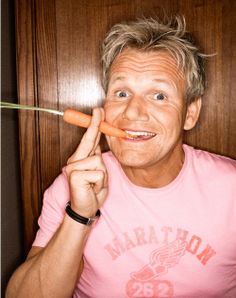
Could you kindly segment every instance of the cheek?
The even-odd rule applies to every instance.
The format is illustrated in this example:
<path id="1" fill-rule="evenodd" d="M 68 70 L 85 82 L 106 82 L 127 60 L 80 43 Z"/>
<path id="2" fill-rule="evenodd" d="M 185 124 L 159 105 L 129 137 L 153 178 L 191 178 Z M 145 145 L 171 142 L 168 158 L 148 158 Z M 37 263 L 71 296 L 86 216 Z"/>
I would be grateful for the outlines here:
<path id="1" fill-rule="evenodd" d="M 106 103 L 104 106 L 105 116 L 105 121 L 106 121 L 111 124 L 113 124 L 118 118 L 119 120 L 120 115 L 122 115 L 122 108 L 117 104 L 110 103 Z"/>
<path id="2" fill-rule="evenodd" d="M 106 121 L 110 123 L 110 122 L 113 117 L 111 116 L 115 113 L 113 113 L 113 108 L 109 105 L 106 104 L 104 107 L 105 115 L 105 121 Z"/>
<path id="3" fill-rule="evenodd" d="M 163 125 L 167 127 L 178 126 L 182 126 L 184 121 L 183 112 L 183 108 L 180 106 L 171 105 L 162 110 L 158 111 L 157 110 L 154 116 L 157 121 L 159 120 Z"/>
<path id="4" fill-rule="evenodd" d="M 107 143 L 109 147 L 109 148 L 115 155 L 116 156 L 120 156 L 122 149 L 122 147 L 118 138 L 107 136 L 106 137 Z"/>
<path id="5" fill-rule="evenodd" d="M 177 107 L 165 107 L 165 109 L 160 110 L 156 110 L 154 114 L 154 112 L 152 112 L 153 120 L 155 123 L 157 130 L 163 138 L 172 140 L 174 138 L 179 137 L 183 130 L 184 126 L 183 116 L 183 112 L 181 108 Z"/>
<path id="6" fill-rule="evenodd" d="M 119 110 L 121 110 L 120 107 L 117 106 L 117 104 L 110 103 L 106 103 L 104 106 L 105 117 L 105 121 L 112 125 L 117 126 L 116 124 L 119 120 L 120 119 L 120 115 L 122 115 L 122 111 Z M 110 137 L 106 135 L 106 138 L 108 145 L 110 148 L 115 147 L 118 145 L 117 142 L 118 139 L 113 137 Z"/>

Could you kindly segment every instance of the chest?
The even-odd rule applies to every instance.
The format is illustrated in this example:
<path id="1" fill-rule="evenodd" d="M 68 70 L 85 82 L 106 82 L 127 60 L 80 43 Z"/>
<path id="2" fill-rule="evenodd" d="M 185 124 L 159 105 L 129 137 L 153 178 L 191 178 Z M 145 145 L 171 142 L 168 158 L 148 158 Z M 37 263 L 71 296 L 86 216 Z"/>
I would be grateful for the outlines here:
<path id="1" fill-rule="evenodd" d="M 85 265 L 79 286 L 80 291 L 87 293 L 87 297 L 126 297 L 130 298 L 139 297 L 220 297 L 231 288 L 236 295 L 236 244 L 232 239 L 232 230 L 223 227 L 228 222 L 221 217 L 217 223 L 213 216 L 206 218 L 205 213 L 197 209 L 189 214 L 189 207 L 182 204 L 174 204 L 174 201 L 143 205 L 141 200 L 128 202 L 119 197 L 113 197 L 114 201 L 104 206 L 101 217 L 91 233 L 86 246 L 84 255 Z M 118 208 L 118 200 L 120 205 L 124 204 L 121 213 Z M 216 229 L 216 226 L 221 226 L 221 229 Z"/>

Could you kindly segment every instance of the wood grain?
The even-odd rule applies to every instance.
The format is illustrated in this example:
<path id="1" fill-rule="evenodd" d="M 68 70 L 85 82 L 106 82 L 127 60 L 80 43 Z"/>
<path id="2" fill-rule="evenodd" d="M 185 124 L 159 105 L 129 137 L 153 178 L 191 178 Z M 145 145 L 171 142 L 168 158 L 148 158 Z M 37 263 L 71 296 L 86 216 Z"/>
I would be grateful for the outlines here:
<path id="1" fill-rule="evenodd" d="M 29 250 L 33 238 L 37 229 L 37 218 L 40 212 L 42 191 L 41 190 L 40 162 L 39 155 L 39 136 L 38 129 L 39 123 L 37 114 L 32 112 L 22 111 L 19 115 L 19 137 L 21 172 L 22 200 L 24 223 L 24 233 L 25 253 Z M 31 1 L 16 1 L 16 23 L 17 65 L 17 77 L 18 99 L 21 104 L 25 104 L 32 105 L 37 104 L 37 97 L 36 92 L 37 88 L 36 83 L 35 59 L 34 26 L 34 7 Z"/>
<path id="2" fill-rule="evenodd" d="M 234 98 L 236 89 L 236 14 L 236 1 L 204 0 L 150 0 L 146 1 L 138 0 L 129 1 L 105 0 L 69 0 L 54 0 L 50 1 L 42 0 L 16 0 L 17 35 L 18 92 L 20 103 L 37 104 L 44 107 L 56 108 L 63 110 L 67 107 L 72 107 L 91 112 L 91 108 L 102 104 L 104 96 L 100 83 L 100 45 L 106 31 L 116 22 L 133 19 L 144 16 L 157 16 L 183 14 L 186 18 L 188 31 L 193 32 L 203 51 L 208 54 L 217 53 L 207 59 L 206 67 L 208 80 L 208 88 L 203 98 L 203 109 L 198 126 L 190 132 L 185 135 L 185 142 L 194 146 L 214 152 L 236 158 L 236 102 Z M 65 124 L 59 117 L 43 114 L 35 114 L 22 112 L 20 116 L 20 136 L 22 179 L 22 188 L 24 207 L 26 247 L 29 247 L 36 229 L 35 223 L 40 211 L 42 193 L 54 179 L 78 144 L 83 134 L 84 130 Z M 103 140 L 103 149 L 108 149 Z"/>
<path id="3" fill-rule="evenodd" d="M 59 109 L 58 98 L 58 80 L 57 57 L 57 50 L 56 35 L 57 31 L 56 24 L 56 20 L 55 1 L 35 1 L 35 20 L 36 18 L 35 27 L 36 57 L 37 77 L 37 93 L 38 105 L 42 107 L 55 109 Z M 54 115 L 46 113 L 39 113 L 39 124 L 40 160 L 41 187 L 44 190 L 52 183 L 54 179 L 61 171 L 60 154 L 60 150 L 61 146 L 60 141 L 59 124 L 60 118 Z"/>

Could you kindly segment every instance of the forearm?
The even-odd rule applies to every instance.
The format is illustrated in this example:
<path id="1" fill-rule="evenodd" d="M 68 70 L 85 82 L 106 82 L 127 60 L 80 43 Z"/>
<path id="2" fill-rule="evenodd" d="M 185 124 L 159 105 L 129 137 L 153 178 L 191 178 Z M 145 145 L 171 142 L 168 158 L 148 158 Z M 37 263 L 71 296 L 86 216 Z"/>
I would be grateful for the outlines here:
<path id="1" fill-rule="evenodd" d="M 80 224 L 70 218 L 66 215 L 62 224 L 46 247 L 38 254 L 25 262 L 13 275 L 9 283 L 6 298 L 21 298 L 34 297 L 38 298 L 45 297 L 55 297 L 60 298 L 71 297 L 75 286 L 81 272 L 81 268 L 80 266 L 84 247 L 90 228 Z"/>
<path id="2" fill-rule="evenodd" d="M 81 267 L 81 263 L 85 243 L 90 231 L 89 227 L 71 219 L 68 215 L 65 215 L 63 222 L 54 236 L 45 248 L 37 251 L 36 255 L 26 261 L 13 275 L 9 283 L 6 298 L 22 298 L 33 297 L 37 298 L 48 297 L 64 298 L 71 297 L 79 277 L 82 271 Z M 99 126 L 104 117 L 102 109 L 94 109 L 92 119 L 89 127 L 82 139 L 76 151 L 69 159 L 65 168 L 65 173 L 69 182 L 71 206 L 75 212 L 87 218 L 95 215 L 97 211 L 103 204 L 107 196 L 108 182 L 107 170 L 103 161 L 100 148 L 98 142 L 100 137 Z M 32 254 L 36 252 L 32 249 Z"/>

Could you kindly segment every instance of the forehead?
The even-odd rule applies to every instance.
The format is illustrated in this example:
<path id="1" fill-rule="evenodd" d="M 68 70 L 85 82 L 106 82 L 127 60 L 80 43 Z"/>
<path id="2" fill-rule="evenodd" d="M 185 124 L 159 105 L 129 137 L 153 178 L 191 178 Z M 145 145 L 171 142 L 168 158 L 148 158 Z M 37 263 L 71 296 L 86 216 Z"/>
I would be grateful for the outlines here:
<path id="1" fill-rule="evenodd" d="M 184 79 L 184 75 L 183 70 L 179 67 L 175 58 L 169 53 L 165 51 L 148 51 L 132 49 L 125 49 L 116 57 L 111 66 L 110 73 L 110 78 L 112 82 L 115 79 L 120 76 L 130 74 L 141 75 L 145 76 L 147 75 L 164 76 L 171 77 L 171 79 L 182 80 Z"/>

